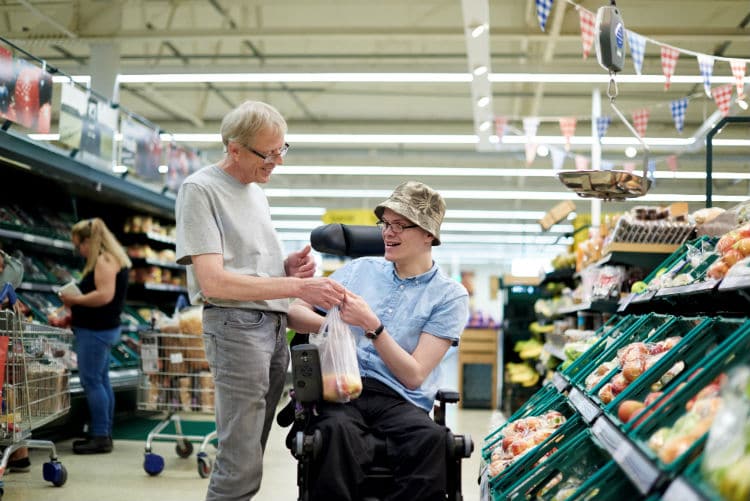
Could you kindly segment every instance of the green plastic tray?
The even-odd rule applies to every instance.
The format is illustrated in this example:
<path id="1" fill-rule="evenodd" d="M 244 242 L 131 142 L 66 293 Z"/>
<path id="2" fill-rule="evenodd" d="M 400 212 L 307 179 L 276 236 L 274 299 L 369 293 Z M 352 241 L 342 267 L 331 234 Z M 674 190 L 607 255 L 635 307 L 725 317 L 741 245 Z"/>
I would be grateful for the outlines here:
<path id="1" fill-rule="evenodd" d="M 664 385 L 660 391 L 667 394 L 679 385 L 685 379 L 678 377 L 683 374 L 688 374 L 704 366 L 704 359 L 709 356 L 711 352 L 729 342 L 744 331 L 746 324 L 745 319 L 728 319 L 718 317 L 714 318 L 706 318 L 702 321 L 684 337 L 683 341 L 668 352 L 652 367 L 635 380 L 611 402 L 604 407 L 605 411 L 610 415 L 610 419 L 624 430 L 635 428 L 636 419 L 626 423 L 621 423 L 617 416 L 619 405 L 625 400 L 638 400 L 643 401 L 652 390 L 652 386 L 677 362 L 684 362 L 684 369 L 679 375 Z"/>
<path id="2" fill-rule="evenodd" d="M 522 455 L 513 463 L 500 473 L 490 478 L 489 483 L 490 491 L 494 500 L 507 499 L 507 492 L 515 483 L 520 478 L 537 468 L 537 464 L 556 449 L 561 447 L 582 431 L 586 429 L 586 425 L 578 414 L 574 414 L 569 419 L 545 440 Z"/>
<path id="3" fill-rule="evenodd" d="M 671 315 L 666 315 L 651 313 L 640 316 L 632 316 L 629 324 L 622 326 L 622 332 L 601 350 L 590 363 L 586 370 L 576 375 L 570 382 L 582 391 L 586 392 L 585 378 L 603 363 L 608 362 L 615 358 L 618 350 L 627 344 L 637 341 L 642 341 L 653 335 L 657 332 L 675 321 L 675 317 Z"/>
<path id="4" fill-rule="evenodd" d="M 626 325 L 627 327 L 637 317 L 633 315 L 622 317 L 614 315 L 595 332 L 594 336 L 599 337 L 599 340 L 590 347 L 566 368 L 560 373 L 569 381 L 577 375 L 583 373 L 588 374 L 589 368 L 589 364 L 605 347 L 620 335 Z"/>
<path id="5" fill-rule="evenodd" d="M 647 387 L 659 380 L 679 359 L 675 352 L 684 353 L 685 347 L 689 346 L 697 332 L 705 332 L 711 324 L 711 320 L 704 317 L 689 318 L 683 317 L 673 317 L 670 321 L 666 322 L 651 335 L 645 339 L 635 340 L 622 346 L 618 350 L 636 342 L 651 343 L 662 341 L 670 337 L 681 336 L 682 340 L 675 346 L 667 352 L 650 368 L 632 382 L 608 404 L 602 403 L 598 395 L 601 388 L 612 380 L 622 370 L 619 366 L 611 371 L 594 387 L 588 392 L 593 401 L 603 407 L 607 406 L 611 409 L 613 404 L 617 405 L 629 395 L 645 386 Z M 618 355 L 615 351 L 613 358 Z"/>
<path id="6" fill-rule="evenodd" d="M 504 493 L 508 499 L 551 499 L 564 496 L 566 492 L 560 492 L 572 481 L 578 480 L 576 491 L 605 464 L 610 460 L 610 455 L 601 448 L 596 440 L 588 429 L 583 429 L 547 458 L 517 481 Z M 575 491 L 568 490 L 568 494 Z"/>
<path id="7" fill-rule="evenodd" d="M 707 435 L 705 434 L 697 440 L 686 450 L 672 462 L 665 464 L 647 444 L 652 434 L 662 427 L 670 427 L 686 413 L 686 403 L 719 375 L 725 373 L 737 364 L 750 362 L 750 320 L 737 329 L 718 347 L 706 356 L 697 366 L 701 370 L 693 371 L 684 371 L 674 383 L 675 391 L 664 394 L 648 408 L 654 411 L 638 422 L 627 433 L 634 443 L 663 471 L 673 477 L 680 473 L 688 463 L 702 451 Z"/>
<path id="8" fill-rule="evenodd" d="M 550 410 L 558 410 L 568 418 L 574 411 L 570 405 L 561 405 L 567 400 L 551 385 L 545 385 L 536 393 L 504 423 L 485 437 L 482 449 L 482 457 L 488 463 L 492 451 L 503 437 L 503 431 L 508 424 L 523 418 L 531 416 L 539 416 Z"/>

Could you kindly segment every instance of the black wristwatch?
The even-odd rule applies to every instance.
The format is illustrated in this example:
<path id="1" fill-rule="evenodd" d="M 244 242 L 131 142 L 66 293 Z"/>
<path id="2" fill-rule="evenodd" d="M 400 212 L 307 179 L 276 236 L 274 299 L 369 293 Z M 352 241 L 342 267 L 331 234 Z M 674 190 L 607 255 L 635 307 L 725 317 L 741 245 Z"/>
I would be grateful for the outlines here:
<path id="1" fill-rule="evenodd" d="M 383 332 L 384 328 L 383 324 L 381 323 L 376 329 L 372 330 L 366 330 L 364 333 L 365 337 L 369 339 L 374 340 Z"/>

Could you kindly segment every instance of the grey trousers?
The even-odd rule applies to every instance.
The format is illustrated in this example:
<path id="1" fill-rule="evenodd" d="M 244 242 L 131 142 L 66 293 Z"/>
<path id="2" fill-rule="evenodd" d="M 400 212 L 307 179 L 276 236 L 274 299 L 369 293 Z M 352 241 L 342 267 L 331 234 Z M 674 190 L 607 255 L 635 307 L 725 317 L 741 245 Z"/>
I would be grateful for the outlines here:
<path id="1" fill-rule="evenodd" d="M 208 362 L 215 381 L 215 407 L 218 450 L 206 497 L 206 501 L 250 501 L 258 491 L 261 483 L 263 454 L 278 402 L 282 393 L 289 361 L 289 352 L 286 340 L 286 314 L 247 309 L 206 307 L 203 314 L 204 340 Z"/>

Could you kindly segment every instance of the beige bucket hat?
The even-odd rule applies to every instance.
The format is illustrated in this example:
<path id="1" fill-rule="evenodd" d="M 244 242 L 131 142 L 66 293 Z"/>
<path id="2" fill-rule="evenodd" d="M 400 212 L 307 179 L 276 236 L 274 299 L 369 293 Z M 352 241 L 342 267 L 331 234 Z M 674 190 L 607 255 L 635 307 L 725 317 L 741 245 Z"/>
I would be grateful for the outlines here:
<path id="1" fill-rule="evenodd" d="M 440 228 L 446 209 L 445 202 L 440 194 L 425 184 L 415 181 L 407 181 L 396 187 L 390 197 L 375 208 L 374 213 L 380 220 L 386 207 L 416 224 L 435 237 L 431 245 L 435 246 L 440 245 Z"/>

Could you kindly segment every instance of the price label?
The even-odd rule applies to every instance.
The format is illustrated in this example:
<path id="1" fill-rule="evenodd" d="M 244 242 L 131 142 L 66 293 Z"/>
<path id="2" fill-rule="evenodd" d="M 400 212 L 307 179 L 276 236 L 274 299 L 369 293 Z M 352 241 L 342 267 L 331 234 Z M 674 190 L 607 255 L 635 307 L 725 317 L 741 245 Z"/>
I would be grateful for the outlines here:
<path id="1" fill-rule="evenodd" d="M 178 352 L 170 354 L 170 362 L 174 364 L 182 363 L 183 361 L 183 357 L 181 352 Z"/>
<path id="2" fill-rule="evenodd" d="M 141 347 L 141 355 L 142 369 L 145 374 L 154 374 L 158 372 L 158 346 L 155 344 L 147 344 L 143 343 Z"/>

